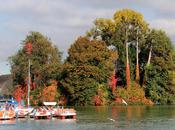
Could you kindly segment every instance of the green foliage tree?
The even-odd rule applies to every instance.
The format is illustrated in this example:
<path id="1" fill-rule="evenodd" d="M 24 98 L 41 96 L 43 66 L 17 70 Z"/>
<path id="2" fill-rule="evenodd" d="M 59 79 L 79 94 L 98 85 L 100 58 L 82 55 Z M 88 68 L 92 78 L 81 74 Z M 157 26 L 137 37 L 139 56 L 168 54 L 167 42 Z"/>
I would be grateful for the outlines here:
<path id="1" fill-rule="evenodd" d="M 22 48 L 14 55 L 9 58 L 10 60 L 12 70 L 11 68 L 11 70 L 12 76 L 13 74 L 14 85 L 21 85 L 24 87 L 26 84 L 27 75 L 28 71 L 28 60 L 30 57 L 31 65 L 31 72 L 32 82 L 34 82 L 38 88 L 38 86 L 43 86 L 43 85 L 48 83 L 50 79 L 57 79 L 58 75 L 60 74 L 59 72 L 61 64 L 61 54 L 56 46 L 54 46 L 50 39 L 42 35 L 41 33 L 37 32 L 31 32 L 30 34 L 26 36 L 25 40 L 22 41 Z M 25 47 L 27 43 L 31 43 L 32 45 L 32 51 L 30 55 L 27 53 Z"/>
<path id="2" fill-rule="evenodd" d="M 173 48 L 172 43 L 170 39 L 166 34 L 166 33 L 160 30 L 155 30 L 153 29 L 148 36 L 147 40 L 148 44 L 144 44 L 149 46 L 143 48 L 143 56 L 141 53 L 141 56 L 145 57 L 149 57 L 147 62 L 146 61 L 144 57 L 145 63 L 144 61 L 141 63 L 145 64 L 145 74 L 146 78 L 145 79 L 145 87 L 146 96 L 150 98 L 155 102 L 159 102 L 163 104 L 169 103 L 173 103 L 174 98 L 173 98 L 175 93 L 174 88 L 171 84 L 172 84 L 173 78 L 173 73 L 172 73 L 174 68 L 173 53 Z M 144 56 L 145 53 L 147 53 L 147 56 Z M 149 56 L 150 54 L 150 49 L 151 51 L 151 56 Z M 149 45 L 150 43 L 151 45 L 151 46 Z"/>
<path id="3" fill-rule="evenodd" d="M 119 57 L 116 63 L 116 69 L 117 73 L 116 73 L 118 80 L 117 85 L 124 86 L 128 85 L 130 81 L 130 76 L 131 74 L 131 79 L 133 82 L 136 78 L 137 83 L 140 83 L 140 85 L 145 87 L 145 92 L 146 97 L 150 98 L 155 102 L 168 103 L 172 103 L 175 101 L 173 97 L 174 97 L 173 76 L 174 78 L 174 65 L 173 61 L 174 55 L 173 50 L 172 43 L 168 36 L 164 32 L 157 30 L 151 30 L 148 25 L 144 20 L 142 14 L 129 9 L 122 9 L 124 10 L 117 11 L 114 15 L 114 19 L 106 19 L 100 18 L 95 21 L 95 26 L 88 32 L 88 36 L 94 39 L 100 39 L 106 42 L 108 46 L 114 46 L 117 51 L 118 51 Z"/>
<path id="4" fill-rule="evenodd" d="M 70 48 L 68 52 L 69 55 L 64 65 L 62 72 L 62 78 L 61 82 L 67 94 L 68 99 L 70 104 L 83 105 L 93 104 L 93 97 L 96 93 L 98 84 L 105 84 L 107 88 L 107 83 L 109 78 L 112 73 L 114 66 L 113 60 L 116 59 L 117 55 L 115 51 L 109 50 L 104 42 L 96 40 L 89 40 L 88 38 L 84 37 L 79 37 L 75 42 Z"/>
<path id="5" fill-rule="evenodd" d="M 139 80 L 140 75 L 139 70 L 139 51 L 140 49 L 139 44 L 144 44 L 145 40 L 144 40 L 148 30 L 148 25 L 144 20 L 142 14 L 139 13 L 129 9 L 124 9 L 119 11 L 118 11 L 114 14 L 114 18 L 112 19 L 103 19 L 101 18 L 96 20 L 94 24 L 95 24 L 95 26 L 88 34 L 88 35 L 94 37 L 92 38 L 97 38 L 99 37 L 109 45 L 115 46 L 119 54 L 119 57 L 117 61 L 117 77 L 121 78 L 122 83 L 120 84 L 125 85 L 127 84 L 129 87 L 130 81 L 130 74 L 133 81 L 134 79 Z M 130 67 L 131 69 L 131 75 L 130 72 Z"/>

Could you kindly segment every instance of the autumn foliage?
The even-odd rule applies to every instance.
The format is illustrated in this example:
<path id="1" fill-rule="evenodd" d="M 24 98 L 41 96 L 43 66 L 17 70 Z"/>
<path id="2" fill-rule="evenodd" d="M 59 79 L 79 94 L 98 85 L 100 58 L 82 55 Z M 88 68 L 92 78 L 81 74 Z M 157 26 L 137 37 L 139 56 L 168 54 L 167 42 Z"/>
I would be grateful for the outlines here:
<path id="1" fill-rule="evenodd" d="M 24 39 L 22 45 L 24 46 L 14 56 L 10 57 L 13 80 L 13 85 L 20 85 L 15 88 L 13 96 L 19 103 L 23 96 L 25 101 L 27 94 L 28 59 L 30 58 L 31 64 L 31 95 L 30 93 L 31 104 L 36 105 L 40 104 L 44 101 L 55 101 L 60 100 L 60 104 L 64 105 L 67 103 L 70 105 L 96 105 L 96 106 L 108 104 L 115 102 L 122 103 L 122 98 L 129 104 L 151 104 L 154 102 L 164 104 L 175 104 L 175 86 L 173 82 L 175 69 L 174 65 L 175 59 L 174 49 L 170 39 L 165 32 L 150 28 L 141 14 L 129 9 L 123 9 L 114 14 L 113 18 L 107 19 L 100 18 L 94 22 L 95 26 L 88 32 L 86 36 L 80 37 L 71 45 L 68 51 L 68 56 L 62 64 L 61 59 L 61 53 L 48 37 L 44 36 L 38 32 L 32 32 Z M 61 84 L 57 89 L 57 81 Z M 55 80 L 50 84 L 50 80 Z M 116 73 L 112 73 L 115 69 Z"/>
<path id="2" fill-rule="evenodd" d="M 96 92 L 96 94 L 93 98 L 93 102 L 95 106 L 101 106 L 107 104 L 108 100 L 107 102 L 108 94 L 107 90 L 105 86 L 101 84 L 100 83 L 97 87 Z"/>
<path id="3" fill-rule="evenodd" d="M 27 42 L 25 45 L 25 49 L 27 54 L 31 54 L 32 52 L 32 47 L 33 49 L 32 44 L 31 42 Z"/>
<path id="4" fill-rule="evenodd" d="M 21 86 L 20 85 L 16 86 L 16 87 L 13 93 L 14 100 L 15 99 L 19 104 L 21 102 L 23 95 L 23 91 Z"/>
<path id="5" fill-rule="evenodd" d="M 140 78 L 139 69 L 139 64 L 137 64 L 136 67 L 136 81 L 138 82 Z"/>
<path id="6" fill-rule="evenodd" d="M 124 99 L 127 103 L 132 104 L 143 104 L 152 105 L 153 103 L 153 102 L 145 97 L 145 93 L 143 88 L 142 88 L 137 84 L 133 84 L 128 88 L 119 88 L 117 89 L 115 95 L 116 93 L 116 101 L 115 99 L 116 103 L 122 104 L 120 103 L 122 103 L 122 99 Z"/>
<path id="7" fill-rule="evenodd" d="M 110 79 L 109 85 L 112 91 L 112 93 L 113 95 L 115 91 L 117 86 L 116 87 L 117 83 L 117 78 L 116 77 L 115 70 Z"/>
<path id="8" fill-rule="evenodd" d="M 57 95 L 57 85 L 56 81 L 52 81 L 51 85 L 44 88 L 42 92 L 42 98 L 41 96 L 42 100 L 42 101 L 46 101 L 51 102 L 55 101 L 55 99 Z"/>
<path id="9" fill-rule="evenodd" d="M 130 87 L 130 67 L 128 62 L 126 65 L 126 79 L 127 87 Z"/>

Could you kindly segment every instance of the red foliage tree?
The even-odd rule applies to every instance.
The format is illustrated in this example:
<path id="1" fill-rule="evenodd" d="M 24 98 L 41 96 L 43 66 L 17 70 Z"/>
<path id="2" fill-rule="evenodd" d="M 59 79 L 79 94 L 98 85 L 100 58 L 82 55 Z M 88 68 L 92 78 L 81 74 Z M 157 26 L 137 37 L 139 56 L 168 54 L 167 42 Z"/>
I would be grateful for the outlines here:
<path id="1" fill-rule="evenodd" d="M 55 101 L 55 99 L 58 93 L 57 90 L 57 85 L 56 81 L 53 81 L 51 85 L 47 87 L 44 88 L 42 94 L 42 100 L 45 101 L 49 101 L 50 102 Z"/>
<path id="2" fill-rule="evenodd" d="M 15 89 L 13 93 L 13 96 L 15 100 L 19 103 L 20 103 L 23 96 L 23 91 L 21 86 L 19 84 Z"/>
<path id="3" fill-rule="evenodd" d="M 95 106 L 99 106 L 103 105 L 103 102 L 101 98 L 99 97 L 101 96 L 96 95 L 95 97 L 94 95 L 93 101 L 94 99 L 94 104 Z"/>
<path id="4" fill-rule="evenodd" d="M 27 42 L 25 45 L 25 49 L 27 54 L 31 54 L 32 52 L 33 46 L 32 48 L 32 43 L 31 42 Z"/>
<path id="5" fill-rule="evenodd" d="M 140 78 L 139 72 L 140 74 L 139 69 L 139 64 L 136 64 L 136 81 L 138 82 Z"/>
<path id="6" fill-rule="evenodd" d="M 117 79 L 115 75 L 114 74 L 112 77 L 112 91 L 113 95 L 116 89 L 117 81 Z"/>
<path id="7" fill-rule="evenodd" d="M 115 70 L 114 71 L 111 77 L 110 76 L 110 80 L 109 85 L 111 89 L 113 94 L 115 93 L 116 88 L 117 84 L 117 80 Z"/>
<path id="8" fill-rule="evenodd" d="M 129 63 L 126 63 L 126 79 L 127 87 L 131 86 L 130 85 L 130 68 Z"/>

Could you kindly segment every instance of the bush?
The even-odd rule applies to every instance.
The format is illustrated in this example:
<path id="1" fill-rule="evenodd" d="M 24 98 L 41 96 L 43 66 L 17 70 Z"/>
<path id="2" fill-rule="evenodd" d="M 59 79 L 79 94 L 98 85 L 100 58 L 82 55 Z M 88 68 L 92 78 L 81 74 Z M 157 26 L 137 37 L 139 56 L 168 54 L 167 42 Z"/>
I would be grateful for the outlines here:
<path id="1" fill-rule="evenodd" d="M 123 88 L 117 88 L 115 93 L 116 99 L 116 103 L 123 103 L 118 99 L 123 99 L 129 104 L 153 104 L 153 102 L 145 97 L 145 93 L 143 88 L 142 88 L 136 83 L 133 84 L 129 87 L 125 88 L 121 87 Z"/>

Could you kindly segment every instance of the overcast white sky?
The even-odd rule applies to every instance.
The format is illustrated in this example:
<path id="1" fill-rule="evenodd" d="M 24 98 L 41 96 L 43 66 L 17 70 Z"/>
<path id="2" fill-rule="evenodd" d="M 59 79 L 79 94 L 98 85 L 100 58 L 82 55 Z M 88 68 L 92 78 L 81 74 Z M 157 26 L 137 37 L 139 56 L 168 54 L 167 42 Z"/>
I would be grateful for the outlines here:
<path id="1" fill-rule="evenodd" d="M 10 73 L 10 69 L 7 61 L 8 57 L 16 53 L 20 46 L 21 41 L 24 40 L 26 35 L 31 31 L 38 31 L 47 36 L 53 41 L 64 54 L 65 58 L 67 50 L 77 37 L 81 35 L 84 35 L 87 30 L 91 28 L 95 19 L 100 17 L 107 18 L 111 18 L 116 11 L 124 8 L 128 8 L 133 9 L 143 14 L 145 19 L 150 25 L 152 27 L 165 30 L 170 37 L 171 37 L 174 42 L 175 38 L 175 8 L 173 7 L 175 2 L 174 0 L 0 0 L 0 46 L 0 75 Z"/>

